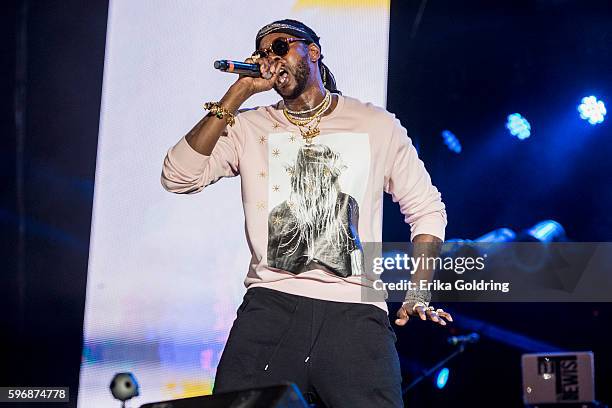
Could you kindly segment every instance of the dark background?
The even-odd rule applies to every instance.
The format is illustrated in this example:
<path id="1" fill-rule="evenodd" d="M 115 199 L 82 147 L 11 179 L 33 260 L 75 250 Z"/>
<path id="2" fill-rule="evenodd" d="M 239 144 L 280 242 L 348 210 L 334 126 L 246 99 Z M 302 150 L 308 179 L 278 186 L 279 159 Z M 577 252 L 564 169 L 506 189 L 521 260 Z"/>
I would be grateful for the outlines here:
<path id="1" fill-rule="evenodd" d="M 610 241 L 612 193 L 610 182 L 612 145 L 610 119 L 595 127 L 579 119 L 575 107 L 583 96 L 594 94 L 612 106 L 612 7 L 608 1 L 551 0 L 545 1 L 471 1 L 431 0 L 426 2 L 419 25 L 414 23 L 422 1 L 392 1 L 390 35 L 388 109 L 402 120 L 446 203 L 449 221 L 446 237 L 472 239 L 501 226 L 520 231 L 544 219 L 554 219 L 564 226 L 568 236 L 575 241 Z M 75 407 L 81 353 L 83 316 L 107 14 L 107 1 L 10 1 L 2 2 L 0 86 L 2 90 L 0 160 L 1 173 L 0 218 L 3 283 L 0 287 L 3 312 L 0 385 L 70 386 Z M 546 351 L 548 346 L 571 350 L 594 350 L 598 398 L 609 403 L 612 399 L 609 386 L 612 357 L 606 335 L 612 313 L 609 304 L 539 304 L 448 304 L 457 319 L 452 329 L 413 322 L 399 333 L 398 347 L 407 384 L 421 371 L 453 350 L 445 342 L 446 335 L 466 333 L 478 328 L 484 339 L 448 365 L 452 372 L 446 389 L 436 390 L 428 379 L 406 396 L 408 407 L 496 406 L 513 408 L 521 404 L 520 354 L 530 351 Z M 395 204 L 385 199 L 384 240 L 405 241 L 409 233 Z M 533 135 L 524 142 L 510 136 L 504 126 L 507 115 L 518 111 L 530 121 Z M 443 145 L 440 131 L 450 128 L 459 138 L 464 151 L 457 156 Z M 526 339 L 547 343 L 528 343 Z"/>
<path id="2" fill-rule="evenodd" d="M 612 1 L 539 0 L 479 1 L 429 0 L 426 4 L 417 31 L 413 25 L 423 1 L 391 1 L 388 109 L 399 116 L 417 148 L 445 202 L 448 215 L 447 238 L 473 239 L 502 226 L 519 232 L 545 219 L 557 220 L 565 229 L 569 239 L 583 242 L 612 240 L 612 131 L 610 119 L 595 127 L 580 119 L 576 107 L 583 96 L 594 95 L 608 103 L 608 111 L 612 100 Z M 450 332 L 467 333 L 482 325 L 483 339 L 447 366 L 452 370 L 446 388 L 437 391 L 430 380 L 421 384 L 407 396 L 407 406 L 424 407 L 481 406 L 516 407 L 522 404 L 520 355 L 526 352 L 549 351 L 549 346 L 567 350 L 594 350 L 595 356 L 596 389 L 598 398 L 610 404 L 612 392 L 609 387 L 612 357 L 607 336 L 612 315 L 610 304 L 481 304 L 448 304 L 456 319 L 453 330 L 413 322 L 411 329 L 399 330 L 399 352 L 405 359 L 404 370 L 409 381 L 453 350 L 444 340 Z M 386 200 L 383 237 L 387 241 L 407 241 L 408 232 L 395 204 Z M 531 137 L 523 141 L 511 136 L 505 127 L 507 114 L 519 112 L 531 123 Z M 439 133 L 447 128 L 458 136 L 463 149 L 459 156 L 446 148 Z M 528 340 L 542 341 L 547 344 L 529 344 Z"/>
<path id="3" fill-rule="evenodd" d="M 2 59 L 0 80 L 2 89 L 2 136 L 0 143 L 0 167 L 1 181 L 0 212 L 2 275 L 0 290 L 3 311 L 0 340 L 0 385 L 5 386 L 69 386 L 72 393 L 70 406 L 75 406 L 81 358 L 82 336 L 90 229 L 108 4 L 104 1 L 57 0 L 53 1 L 2 1 L 2 10 Z"/>

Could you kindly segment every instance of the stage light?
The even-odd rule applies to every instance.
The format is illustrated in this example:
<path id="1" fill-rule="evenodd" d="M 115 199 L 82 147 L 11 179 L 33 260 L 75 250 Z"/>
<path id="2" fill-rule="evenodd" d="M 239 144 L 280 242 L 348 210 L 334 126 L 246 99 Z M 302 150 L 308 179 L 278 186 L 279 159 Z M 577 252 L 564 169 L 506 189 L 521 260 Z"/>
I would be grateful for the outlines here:
<path id="1" fill-rule="evenodd" d="M 539 223 L 529 229 L 526 233 L 530 236 L 541 242 L 551 242 L 563 240 L 565 237 L 565 232 L 563 227 L 558 222 L 551 220 L 547 220 Z"/>
<path id="2" fill-rule="evenodd" d="M 499 228 L 484 235 L 474 240 L 476 242 L 492 243 L 495 242 L 513 242 L 516 238 L 516 233 L 508 228 Z"/>
<path id="3" fill-rule="evenodd" d="M 473 258 L 493 255 L 507 246 L 498 244 L 513 242 L 517 240 L 517 234 L 512 230 L 508 228 L 498 228 L 479 237 L 473 240 L 453 239 L 446 240 L 441 252 L 443 256 Z"/>
<path id="4" fill-rule="evenodd" d="M 518 138 L 519 140 L 523 140 L 530 137 L 531 132 L 531 128 L 530 124 L 527 119 L 523 117 L 519 113 L 515 113 L 508 116 L 507 120 L 506 127 L 510 132 L 514 136 Z"/>
<path id="5" fill-rule="evenodd" d="M 448 149 L 457 154 L 461 153 L 462 147 L 458 139 L 455 134 L 448 130 L 441 131 L 441 135 L 443 139 L 445 144 L 448 148 Z"/>
<path id="6" fill-rule="evenodd" d="M 499 228 L 483 235 L 473 240 L 457 239 L 449 239 L 445 241 L 441 252 L 443 256 L 455 257 L 459 256 L 466 257 L 478 257 L 491 255 L 504 248 L 504 245 L 496 245 L 500 243 L 507 243 L 516 241 L 517 235 L 514 231 L 508 228 Z"/>
<path id="7" fill-rule="evenodd" d="M 595 125 L 603 122 L 606 114 L 606 109 L 603 101 L 600 101 L 594 96 L 583 97 L 577 108 L 581 118 L 588 121 L 591 125 Z"/>
<path id="8" fill-rule="evenodd" d="M 441 389 L 445 387 L 448 381 L 449 374 L 450 372 L 448 368 L 444 367 L 437 374 L 435 378 L 436 388 Z"/>

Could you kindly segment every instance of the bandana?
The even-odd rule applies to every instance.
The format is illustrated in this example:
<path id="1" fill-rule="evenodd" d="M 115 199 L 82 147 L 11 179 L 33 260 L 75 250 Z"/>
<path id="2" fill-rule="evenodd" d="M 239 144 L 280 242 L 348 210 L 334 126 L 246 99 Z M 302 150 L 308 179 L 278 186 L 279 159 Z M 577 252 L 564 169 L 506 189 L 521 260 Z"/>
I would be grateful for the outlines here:
<path id="1" fill-rule="evenodd" d="M 262 38 L 269 34 L 276 33 L 283 33 L 295 36 L 316 44 L 321 49 L 320 42 L 319 44 L 320 37 L 317 36 L 315 32 L 304 24 L 298 21 L 289 19 L 276 21 L 267 25 L 260 29 L 256 36 L 256 49 L 260 49 L 260 43 Z"/>

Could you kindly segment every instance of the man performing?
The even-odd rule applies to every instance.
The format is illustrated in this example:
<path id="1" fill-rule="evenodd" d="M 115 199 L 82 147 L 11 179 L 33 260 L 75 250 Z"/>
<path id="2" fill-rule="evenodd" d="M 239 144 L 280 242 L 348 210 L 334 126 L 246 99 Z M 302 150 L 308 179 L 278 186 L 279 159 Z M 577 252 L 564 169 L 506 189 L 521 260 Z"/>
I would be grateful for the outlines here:
<path id="1" fill-rule="evenodd" d="M 247 289 L 217 369 L 213 393 L 264 386 L 288 381 L 295 382 L 305 394 L 329 407 L 402 407 L 400 364 L 395 346 L 396 336 L 390 324 L 384 294 L 372 288 L 372 281 L 364 272 L 361 242 L 382 242 L 382 191 L 392 194 L 411 229 L 413 243 L 439 243 L 443 241 L 447 215 L 441 198 L 399 121 L 384 109 L 341 95 L 331 72 L 322 61 L 320 38 L 307 26 L 295 20 L 280 20 L 263 27 L 257 34 L 254 55 L 246 61 L 260 64 L 261 78 L 240 77 L 220 100 L 204 105 L 210 112 L 169 151 L 163 164 L 162 185 L 172 193 L 196 193 L 223 177 L 240 176 L 248 242 L 252 255 L 245 283 Z M 402 327 L 412 315 L 444 325 L 453 318 L 446 312 L 429 306 L 430 293 L 422 291 L 410 291 L 394 322 Z M 238 112 L 239 107 L 252 95 L 273 89 L 283 98 L 277 104 Z M 428 271 L 417 271 L 414 279 L 429 278 Z"/>

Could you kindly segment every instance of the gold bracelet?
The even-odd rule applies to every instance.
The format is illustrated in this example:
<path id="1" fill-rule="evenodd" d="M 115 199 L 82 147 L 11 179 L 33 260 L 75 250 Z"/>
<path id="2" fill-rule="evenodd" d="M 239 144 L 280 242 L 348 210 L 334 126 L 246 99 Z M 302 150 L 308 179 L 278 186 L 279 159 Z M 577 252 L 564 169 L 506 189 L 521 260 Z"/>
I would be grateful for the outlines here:
<path id="1" fill-rule="evenodd" d="M 204 104 L 204 109 L 209 110 L 211 114 L 212 114 L 218 118 L 221 119 L 225 118 L 228 125 L 233 126 L 235 122 L 235 115 L 226 109 L 221 106 L 219 102 L 208 102 Z"/>

